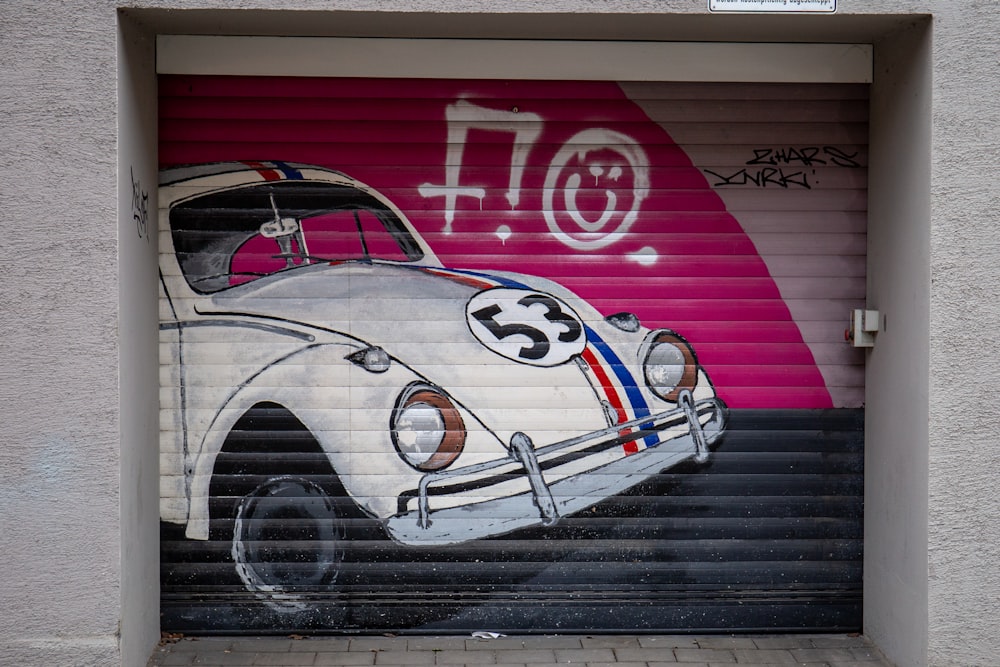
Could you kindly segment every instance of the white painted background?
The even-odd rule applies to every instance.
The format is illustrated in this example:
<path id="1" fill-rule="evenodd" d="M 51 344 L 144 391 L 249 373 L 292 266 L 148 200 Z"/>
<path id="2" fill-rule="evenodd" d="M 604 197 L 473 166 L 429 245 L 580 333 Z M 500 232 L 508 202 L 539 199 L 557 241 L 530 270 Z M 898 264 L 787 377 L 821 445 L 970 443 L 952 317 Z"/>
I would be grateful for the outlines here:
<path id="1" fill-rule="evenodd" d="M 997 71 L 997 7 L 978 0 L 840 0 L 836 16 L 710 16 L 703 0 L 560 0 L 511 3 L 423 0 L 135 0 L 123 30 L 130 41 L 161 31 L 391 36 L 874 42 L 876 63 L 873 93 L 869 302 L 890 318 L 868 365 L 866 631 L 897 665 L 992 665 L 1000 651 L 995 605 L 1000 596 L 1000 496 L 998 492 L 1000 405 L 993 390 L 1000 373 L 1000 251 L 996 155 L 1000 149 L 1000 76 Z M 125 260 L 131 215 L 117 189 L 129 182 L 119 171 L 123 156 L 146 157 L 151 174 L 152 156 L 135 143 L 150 131 L 137 123 L 143 104 L 119 103 L 117 95 L 142 97 L 153 69 L 140 66 L 133 50 L 119 69 L 119 17 L 111 0 L 47 3 L 7 0 L 0 15 L 0 156 L 0 257 L 4 270 L 0 286 L 0 390 L 4 399 L 0 433 L 0 566 L 0 664 L 142 665 L 156 640 L 156 508 L 144 414 L 155 404 L 155 377 L 144 378 L 143 334 L 155 326 L 141 307 L 147 281 L 142 263 Z M 239 13 L 160 10 L 236 8 L 297 11 Z M 917 14 L 933 14 L 932 35 Z"/>

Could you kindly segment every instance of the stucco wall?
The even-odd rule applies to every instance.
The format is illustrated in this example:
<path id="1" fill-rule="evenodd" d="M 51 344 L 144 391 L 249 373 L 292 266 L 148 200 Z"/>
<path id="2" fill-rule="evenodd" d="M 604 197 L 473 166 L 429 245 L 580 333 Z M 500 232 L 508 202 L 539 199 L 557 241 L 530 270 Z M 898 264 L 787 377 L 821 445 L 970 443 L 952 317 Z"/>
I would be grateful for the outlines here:
<path id="1" fill-rule="evenodd" d="M 928 539 L 929 557 L 929 662 L 933 665 L 993 664 L 998 653 L 995 601 L 1000 593 L 1000 494 L 996 493 L 1000 450 L 997 446 L 1000 405 L 992 394 L 1000 368 L 1000 298 L 1000 238 L 997 233 L 1000 205 L 997 158 L 1000 147 L 1000 81 L 996 68 L 998 16 L 991 2 L 939 3 L 934 25 L 934 86 L 931 209 L 930 380 Z M 970 416 L 960 416 L 964 405 L 970 406 Z"/>
<path id="2" fill-rule="evenodd" d="M 0 218 L 3 277 L 0 281 L 0 391 L 3 397 L 0 456 L 0 567 L 2 571 L 0 663 L 26 665 L 58 664 L 107 665 L 116 660 L 120 586 L 118 325 L 117 205 L 116 198 L 115 11 L 107 4 L 91 3 L 82 10 L 65 4 L 6 3 L 0 19 L 0 116 L 0 172 Z"/>
<path id="3" fill-rule="evenodd" d="M 901 553 L 900 573 L 867 600 L 879 623 L 868 630 L 898 664 L 964 665 L 993 663 L 1000 649 L 992 605 L 1000 595 L 998 505 L 995 481 L 1000 408 L 990 393 L 1000 362 L 997 356 L 1000 248 L 993 230 L 998 202 L 996 156 L 1000 143 L 1000 79 L 996 71 L 996 6 L 977 0 L 841 0 L 835 16 L 709 16 L 702 0 L 640 0 L 519 2 L 502 9 L 494 2 L 300 0 L 296 1 L 140 0 L 129 13 L 150 32 L 492 36 L 648 39 L 877 41 L 906 25 L 891 14 L 933 14 L 932 61 L 930 192 L 913 192 L 914 198 L 929 196 L 929 286 L 918 278 L 898 290 L 915 306 L 895 315 L 893 302 L 879 303 L 891 327 L 920 327 L 921 303 L 929 312 L 928 362 L 917 340 L 909 340 L 910 363 L 888 363 L 878 386 L 903 386 L 914 373 L 928 385 L 929 412 L 921 406 L 919 391 L 878 415 L 873 399 L 868 419 L 882 422 L 891 455 L 869 459 L 869 484 L 888 485 L 869 519 L 892 525 L 906 509 L 905 530 L 868 531 L 884 569 Z M 114 2 L 87 0 L 63 4 L 7 0 L 0 16 L 1 107 L 0 216 L 5 233 L 0 252 L 5 270 L 0 286 L 0 389 L 4 397 L 0 458 L 3 593 L 0 597 L 0 662 L 12 664 L 113 664 L 122 662 L 117 633 L 122 616 L 145 619 L 123 627 L 139 653 L 154 638 L 155 568 L 122 567 L 122 552 L 137 539 L 140 560 L 155 552 L 155 507 L 136 508 L 142 492 L 123 490 L 139 470 L 152 470 L 149 452 L 132 439 L 144 426 L 126 425 L 125 413 L 148 406 L 150 397 L 118 377 L 126 361 L 124 337 L 134 334 L 119 304 L 118 186 L 129 181 L 118 174 L 117 17 Z M 908 557 L 924 548 L 920 528 L 926 526 L 927 608 L 920 607 L 921 557 Z M 223 14 L 219 11 L 163 11 L 222 8 L 299 9 L 295 12 Z M 896 215 L 888 244 L 928 228 L 903 226 Z M 876 74 L 876 87 L 900 77 L 901 61 Z M 122 304 L 142 282 L 125 273 Z M 910 425 L 901 432 L 887 427 L 892 419 Z M 929 447 L 920 439 L 928 424 Z M 905 252 L 893 262 L 913 261 Z M 913 216 L 925 215 L 918 201 Z"/>

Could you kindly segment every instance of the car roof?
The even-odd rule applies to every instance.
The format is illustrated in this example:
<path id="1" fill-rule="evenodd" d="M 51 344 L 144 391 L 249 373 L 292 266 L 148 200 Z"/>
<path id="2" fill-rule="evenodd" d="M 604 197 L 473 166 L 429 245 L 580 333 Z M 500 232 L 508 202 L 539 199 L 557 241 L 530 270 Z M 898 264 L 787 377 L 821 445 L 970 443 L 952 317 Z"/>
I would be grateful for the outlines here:
<path id="1" fill-rule="evenodd" d="M 302 171 L 304 170 L 324 172 L 349 182 L 356 181 L 341 172 L 309 164 L 268 160 L 269 161 L 254 161 L 248 160 L 178 165 L 160 170 L 159 186 L 166 186 L 197 178 L 216 176 L 224 174 L 245 172 L 261 174 L 264 180 L 295 180 L 303 178 Z"/>

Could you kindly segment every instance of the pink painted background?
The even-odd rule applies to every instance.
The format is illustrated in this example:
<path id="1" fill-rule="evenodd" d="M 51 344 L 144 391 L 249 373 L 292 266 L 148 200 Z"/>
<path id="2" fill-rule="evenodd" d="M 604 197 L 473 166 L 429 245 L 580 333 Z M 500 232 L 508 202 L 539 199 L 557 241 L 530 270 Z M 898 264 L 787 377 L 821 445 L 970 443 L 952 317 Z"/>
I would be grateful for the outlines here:
<path id="1" fill-rule="evenodd" d="M 513 270 L 557 280 L 593 304 L 605 315 L 626 310 L 636 313 L 647 328 L 670 327 L 690 340 L 721 396 L 732 408 L 826 408 L 834 405 L 813 357 L 754 244 L 682 149 L 613 82 L 568 82 L 341 79 L 161 76 L 160 166 L 228 160 L 274 160 L 311 163 L 342 171 L 382 192 L 407 215 L 447 267 Z M 649 187 L 626 234 L 602 247 L 573 248 L 552 234 L 543 212 L 544 185 L 554 159 L 575 134 L 595 128 L 634 140 L 648 159 Z M 552 216 L 570 237 L 590 242 L 616 229 L 635 199 L 636 172 L 620 150 L 598 147 L 579 158 L 572 155 L 559 170 Z M 483 188 L 483 197 L 456 196 L 452 222 L 446 221 L 447 200 L 438 188 L 445 186 L 449 136 L 448 107 L 497 111 L 492 124 L 476 121 L 465 127 L 458 174 L 460 188 Z M 614 192 L 616 212 L 593 234 L 582 233 L 565 211 L 565 187 L 570 180 L 580 183 L 575 204 L 586 221 L 597 222 Z M 510 200 L 511 163 L 517 137 L 526 138 L 525 129 L 536 133 L 526 150 L 516 201 Z M 617 180 L 610 177 L 614 166 L 621 168 Z"/>

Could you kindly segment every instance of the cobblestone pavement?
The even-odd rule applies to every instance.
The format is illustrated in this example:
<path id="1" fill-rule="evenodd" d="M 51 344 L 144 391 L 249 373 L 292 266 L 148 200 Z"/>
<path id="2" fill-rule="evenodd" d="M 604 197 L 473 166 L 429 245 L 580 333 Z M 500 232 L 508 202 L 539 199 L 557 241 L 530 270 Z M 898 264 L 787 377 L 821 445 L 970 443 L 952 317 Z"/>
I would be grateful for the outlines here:
<path id="1" fill-rule="evenodd" d="M 483 639 L 460 636 L 432 636 L 304 638 L 247 638 L 235 637 L 187 638 L 165 641 L 156 651 L 148 667 L 197 665 L 203 667 L 280 665 L 293 667 L 363 665 L 419 665 L 541 667 L 570 664 L 592 667 L 615 665 L 622 667 L 696 667 L 802 665 L 809 667 L 890 667 L 868 640 L 861 636 L 815 634 L 811 635 L 754 635 L 724 636 L 602 635 L 514 636 Z"/>

